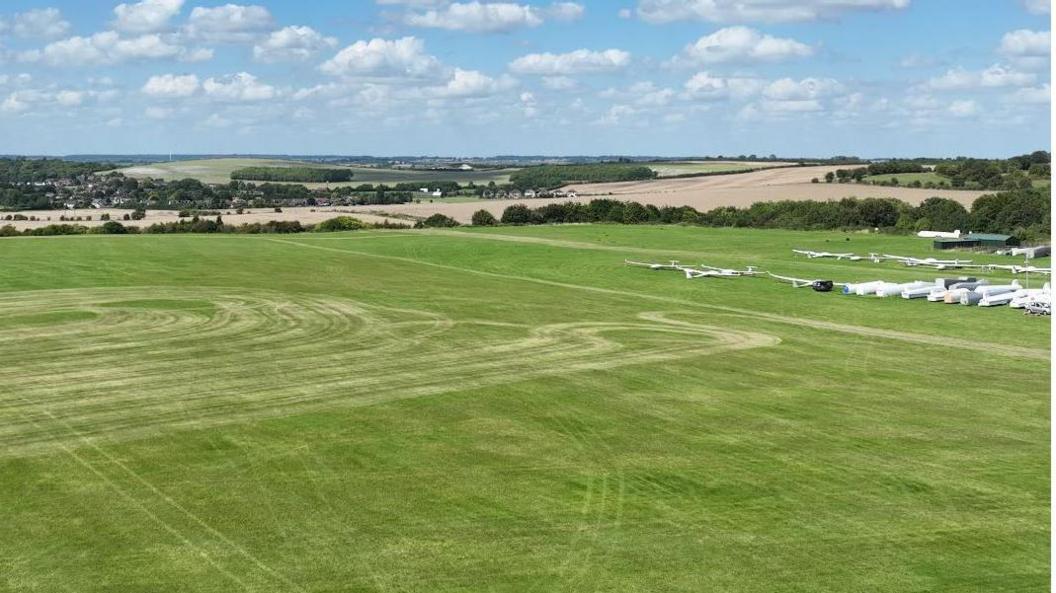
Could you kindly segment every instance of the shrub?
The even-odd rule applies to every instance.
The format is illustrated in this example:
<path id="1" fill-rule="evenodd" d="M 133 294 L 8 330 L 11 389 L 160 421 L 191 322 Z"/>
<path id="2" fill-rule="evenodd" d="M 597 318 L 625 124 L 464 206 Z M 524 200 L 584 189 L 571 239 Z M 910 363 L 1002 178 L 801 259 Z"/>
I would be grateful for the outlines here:
<path id="1" fill-rule="evenodd" d="M 320 232 L 334 232 L 360 230 L 367 227 L 363 222 L 350 216 L 339 216 L 324 221 L 315 226 L 315 231 Z"/>
<path id="2" fill-rule="evenodd" d="M 491 212 L 482 209 L 475 212 L 472 217 L 471 222 L 473 226 L 495 226 L 498 222 L 497 220 Z"/>
<path id="3" fill-rule="evenodd" d="M 501 217 L 502 224 L 531 224 L 533 218 L 531 210 L 526 206 L 522 204 L 514 204 L 505 209 Z"/>
<path id="4" fill-rule="evenodd" d="M 118 221 L 106 221 L 100 228 L 102 234 L 128 234 L 128 229 Z"/>
<path id="5" fill-rule="evenodd" d="M 461 226 L 458 222 L 451 218 L 438 213 L 432 215 L 424 220 L 418 222 L 415 226 L 417 228 L 447 228 Z"/>

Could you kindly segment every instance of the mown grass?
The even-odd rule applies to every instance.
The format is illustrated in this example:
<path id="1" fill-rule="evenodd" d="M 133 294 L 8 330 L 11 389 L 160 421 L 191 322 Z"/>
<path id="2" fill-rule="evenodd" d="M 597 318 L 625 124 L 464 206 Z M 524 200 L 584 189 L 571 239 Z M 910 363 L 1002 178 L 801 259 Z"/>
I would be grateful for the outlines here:
<path id="1" fill-rule="evenodd" d="M 29 330 L 0 324 L 6 383 L 0 383 L 0 518 L 0 591 L 157 591 L 920 591 L 1046 590 L 1049 570 L 1049 369 L 1047 361 L 962 346 L 988 344 L 1048 349 L 1049 323 L 1013 312 L 823 295 L 759 279 L 685 281 L 674 274 L 624 267 L 624 257 L 759 266 L 794 275 L 902 279 L 936 275 L 883 264 L 795 259 L 791 247 L 930 256 L 930 243 L 913 238 L 854 234 L 656 227 L 564 226 L 425 233 L 370 232 L 290 238 L 154 236 L 17 239 L 0 242 L 0 300 L 34 289 L 39 306 L 92 289 L 152 295 L 116 300 L 118 323 L 138 314 L 210 316 L 202 301 L 266 294 L 279 303 L 277 323 L 308 299 L 362 303 L 396 320 L 426 315 L 457 322 L 380 361 L 339 354 L 371 343 L 337 332 L 338 322 L 318 324 L 319 355 L 292 365 L 265 339 L 253 347 L 185 334 L 185 353 L 144 348 L 102 370 L 109 380 L 49 386 L 21 376 L 46 363 L 67 374 L 100 349 L 117 346 L 121 336 L 103 337 L 58 360 L 45 355 L 63 342 L 25 334 L 15 349 L 4 332 Z M 644 324 L 639 314 L 654 311 L 691 324 L 774 336 L 777 345 L 636 364 L 633 357 L 613 369 L 521 371 L 482 384 L 474 373 L 425 362 L 427 353 L 470 352 L 463 364 L 495 355 L 492 348 L 547 324 Z M 25 401 L 71 392 L 84 399 L 173 393 L 187 402 L 180 429 L 160 423 L 129 437 L 112 410 L 112 432 L 93 434 L 70 402 Z M 246 407 L 284 371 L 301 376 L 309 364 L 346 383 L 299 381 L 290 395 L 329 397 L 325 405 L 248 419 L 233 405 L 230 420 L 193 425 L 194 397 L 242 398 Z M 400 381 L 442 380 L 443 386 L 421 396 L 353 406 L 372 364 L 383 362 Z M 947 338 L 938 345 L 776 322 L 767 313 Z M 659 339 L 637 331 L 613 335 L 632 353 Z M 13 437 L 38 428 L 56 440 L 25 451 Z M 244 360 L 247 379 L 231 380 L 230 360 Z M 146 375 L 141 362 L 171 367 L 179 373 Z M 59 331 L 74 320 L 59 316 L 40 329 Z M 149 387 L 125 395 L 123 375 Z M 182 312 L 179 301 L 200 305 Z"/>

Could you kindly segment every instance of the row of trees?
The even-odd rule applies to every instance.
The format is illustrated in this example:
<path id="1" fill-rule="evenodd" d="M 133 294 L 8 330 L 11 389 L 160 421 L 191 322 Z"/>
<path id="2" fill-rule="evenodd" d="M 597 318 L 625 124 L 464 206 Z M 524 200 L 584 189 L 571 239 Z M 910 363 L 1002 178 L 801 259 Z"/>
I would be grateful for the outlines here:
<path id="1" fill-rule="evenodd" d="M 109 221 L 99 226 L 91 227 L 75 224 L 57 224 L 21 231 L 10 225 L 0 226 L 0 237 L 77 235 L 94 234 L 119 235 L 128 234 L 184 234 L 191 233 L 202 234 L 225 233 L 248 234 L 288 234 L 310 232 L 330 232 L 349 231 L 370 228 L 407 228 L 407 225 L 386 222 L 378 225 L 370 225 L 350 216 L 339 216 L 314 225 L 305 225 L 298 221 L 270 221 L 263 223 L 247 223 L 235 226 L 226 224 L 219 215 L 215 219 L 195 217 L 189 219 L 163 223 L 156 223 L 141 229 L 135 226 L 128 226 L 116 221 Z"/>
<path id="2" fill-rule="evenodd" d="M 871 163 L 866 168 L 867 175 L 880 175 L 906 173 L 921 173 L 925 171 L 924 166 L 919 163 L 910 161 L 901 161 L 896 160 L 879 163 Z"/>
<path id="3" fill-rule="evenodd" d="M 601 163 L 597 164 L 571 165 L 543 165 L 521 169 L 510 175 L 510 184 L 519 189 L 533 189 L 538 188 L 551 189 L 577 182 L 615 182 L 654 179 L 658 174 L 648 166 L 616 163 Z"/>
<path id="4" fill-rule="evenodd" d="M 351 170 L 344 168 L 290 167 L 247 167 L 231 172 L 230 179 L 235 180 L 267 181 L 274 182 L 346 182 L 352 180 L 353 174 Z"/>
<path id="5" fill-rule="evenodd" d="M 1049 152 L 1037 151 L 1030 154 L 1000 160 L 959 158 L 940 162 L 934 166 L 934 171 L 942 180 L 923 182 L 912 180 L 909 185 L 915 187 L 943 187 L 997 190 L 1005 191 L 1032 187 L 1035 179 L 1048 179 L 1051 173 Z M 896 160 L 880 163 L 874 163 L 867 166 L 845 169 L 841 168 L 826 174 L 825 182 L 862 182 L 867 177 L 892 175 L 892 177 L 876 183 L 887 185 L 899 185 L 897 174 L 923 173 L 929 171 L 920 160 Z"/>
<path id="6" fill-rule="evenodd" d="M 916 206 L 891 198 L 847 198 L 837 201 L 797 201 L 757 202 L 746 208 L 722 207 L 702 212 L 688 206 L 664 207 L 605 199 L 592 200 L 588 203 L 560 203 L 531 208 L 521 203 L 507 207 L 498 221 L 487 211 L 478 211 L 473 217 L 473 225 L 488 226 L 500 223 L 514 225 L 582 223 L 653 224 L 690 224 L 713 227 L 768 228 L 802 230 L 867 229 L 876 228 L 890 232 L 910 232 L 922 230 L 997 232 L 1014 234 L 1026 242 L 1042 239 L 1051 235 L 1051 209 L 1047 193 L 1040 190 L 1026 189 L 979 197 L 969 210 L 955 200 L 933 197 Z"/>
<path id="7" fill-rule="evenodd" d="M 14 158 L 12 159 L 0 159 L 0 183 L 25 183 L 44 182 L 52 180 L 73 178 L 112 168 L 112 165 L 100 163 L 85 163 L 54 159 L 38 159 Z"/>

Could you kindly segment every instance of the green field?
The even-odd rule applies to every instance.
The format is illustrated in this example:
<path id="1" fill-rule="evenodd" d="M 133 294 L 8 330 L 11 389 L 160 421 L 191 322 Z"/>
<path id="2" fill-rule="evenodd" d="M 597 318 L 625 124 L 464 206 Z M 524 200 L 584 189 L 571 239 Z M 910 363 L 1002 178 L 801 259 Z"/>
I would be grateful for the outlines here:
<path id="1" fill-rule="evenodd" d="M 864 234 L 579 225 L 571 226 L 270 236 L 91 236 L 0 240 L 0 590 L 21 592 L 446 591 L 801 592 L 1048 591 L 1049 578 L 1049 322 L 1014 311 L 820 294 L 759 278 L 695 280 L 623 265 L 624 258 L 758 266 L 793 275 L 841 280 L 920 279 L 938 274 L 886 264 L 793 258 L 791 248 L 935 256 L 927 240 Z"/>
<path id="2" fill-rule="evenodd" d="M 949 186 L 950 179 L 930 171 L 921 173 L 904 173 L 869 176 L 864 177 L 863 181 L 867 183 L 884 183 L 888 182 L 893 178 L 897 179 L 902 186 L 908 185 L 919 180 L 922 184 L 930 182 L 936 184 L 945 182 Z"/>
<path id="3" fill-rule="evenodd" d="M 342 168 L 332 164 L 266 159 L 238 158 L 175 161 L 136 166 L 117 170 L 130 177 L 139 178 L 149 177 L 170 180 L 189 178 L 212 184 L 225 184 L 231 181 L 230 176 L 232 171 L 249 167 L 295 167 Z M 345 183 L 297 183 L 309 187 L 336 187 L 346 185 L 356 186 L 364 183 L 377 184 L 392 184 L 406 182 L 454 181 L 464 184 L 471 182 L 481 185 L 493 181 L 506 184 L 513 169 L 505 169 L 470 171 L 444 171 L 410 170 L 352 166 L 353 181 Z"/>
<path id="4" fill-rule="evenodd" d="M 764 162 L 754 163 L 730 161 L 689 161 L 673 162 L 645 163 L 661 177 L 710 173 L 737 172 L 784 165 L 785 163 L 774 163 Z"/>

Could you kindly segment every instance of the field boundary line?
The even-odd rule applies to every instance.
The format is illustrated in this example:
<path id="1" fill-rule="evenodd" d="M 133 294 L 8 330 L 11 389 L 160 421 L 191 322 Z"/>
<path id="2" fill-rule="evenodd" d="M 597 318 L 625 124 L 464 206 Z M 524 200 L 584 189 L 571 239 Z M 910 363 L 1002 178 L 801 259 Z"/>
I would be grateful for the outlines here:
<path id="1" fill-rule="evenodd" d="M 582 291 L 669 303 L 700 309 L 709 309 L 779 323 L 822 330 L 949 348 L 952 344 L 961 349 L 1020 358 L 1028 358 L 1048 361 L 1051 357 L 1050 351 L 1033 348 L 994 344 L 980 344 L 947 336 L 918 334 L 863 326 L 841 324 L 822 320 L 778 315 L 755 310 L 718 305 L 656 295 L 514 275 L 443 264 L 402 256 L 387 255 L 316 245 L 283 239 L 261 238 L 260 240 L 350 255 L 401 262 L 507 280 L 513 280 Z"/>

